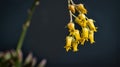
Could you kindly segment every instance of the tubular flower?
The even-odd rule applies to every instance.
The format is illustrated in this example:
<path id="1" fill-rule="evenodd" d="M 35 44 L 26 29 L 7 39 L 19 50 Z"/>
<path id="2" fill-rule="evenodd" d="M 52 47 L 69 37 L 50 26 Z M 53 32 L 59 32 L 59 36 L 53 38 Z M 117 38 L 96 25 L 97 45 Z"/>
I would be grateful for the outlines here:
<path id="1" fill-rule="evenodd" d="M 94 30 L 93 31 L 97 32 L 96 28 L 93 22 L 95 21 L 93 19 L 89 19 L 87 20 L 88 22 L 87 23 L 90 28 L 90 30 Z"/>
<path id="2" fill-rule="evenodd" d="M 69 5 L 68 8 L 71 12 L 75 13 L 75 6 L 73 5 Z"/>
<path id="3" fill-rule="evenodd" d="M 85 39 L 83 37 L 81 40 L 81 45 L 84 45 L 85 41 Z"/>
<path id="4" fill-rule="evenodd" d="M 82 27 L 86 27 L 87 22 L 86 17 L 83 13 L 79 14 L 78 16 L 81 21 L 81 25 Z"/>
<path id="5" fill-rule="evenodd" d="M 80 20 L 77 16 L 75 19 L 75 22 L 81 26 L 84 24 L 82 24 L 82 20 Z"/>
<path id="6" fill-rule="evenodd" d="M 82 25 L 81 23 L 82 27 L 86 27 L 87 26 L 87 22 L 86 19 L 83 19 L 82 21 Z"/>
<path id="7" fill-rule="evenodd" d="M 87 14 L 87 10 L 85 8 L 83 4 L 78 4 L 76 8 L 77 8 L 77 10 L 84 14 Z"/>
<path id="8" fill-rule="evenodd" d="M 78 24 L 82 27 L 86 27 L 87 23 L 87 20 L 85 19 L 80 19 L 77 17 L 76 16 L 75 21 L 77 24 Z"/>
<path id="9" fill-rule="evenodd" d="M 67 36 L 66 39 L 66 44 L 64 48 L 66 48 L 67 53 L 71 48 L 72 40 L 73 38 L 71 36 Z"/>
<path id="10" fill-rule="evenodd" d="M 82 28 L 82 38 L 85 38 L 83 39 L 88 40 L 88 28 Z"/>
<path id="11" fill-rule="evenodd" d="M 78 43 L 77 42 L 73 42 L 72 44 L 73 50 L 73 52 L 77 52 L 78 50 Z"/>
<path id="12" fill-rule="evenodd" d="M 75 33 L 74 35 L 76 40 L 76 41 L 80 41 L 81 39 L 80 35 L 79 30 L 75 30 L 74 34 Z"/>
<path id="13" fill-rule="evenodd" d="M 94 39 L 94 31 L 89 31 L 89 39 L 91 44 L 93 44 L 95 42 Z"/>

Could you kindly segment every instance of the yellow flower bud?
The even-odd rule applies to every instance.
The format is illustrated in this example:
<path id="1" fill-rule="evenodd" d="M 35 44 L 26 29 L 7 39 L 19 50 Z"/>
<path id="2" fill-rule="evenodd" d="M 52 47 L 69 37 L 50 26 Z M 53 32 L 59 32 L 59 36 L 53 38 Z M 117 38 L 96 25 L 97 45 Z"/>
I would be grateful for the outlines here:
<path id="1" fill-rule="evenodd" d="M 85 40 L 88 40 L 88 28 L 84 27 L 83 29 L 82 27 L 82 38 L 85 38 Z"/>
<path id="2" fill-rule="evenodd" d="M 89 31 L 89 39 L 91 44 L 93 44 L 95 42 L 94 39 L 94 31 Z"/>
<path id="3" fill-rule="evenodd" d="M 77 6 L 77 10 L 84 14 L 87 14 L 87 10 L 85 8 L 83 4 L 78 4 Z"/>
<path id="4" fill-rule="evenodd" d="M 75 6 L 73 5 L 69 5 L 68 8 L 72 13 L 75 13 Z"/>
<path id="5" fill-rule="evenodd" d="M 66 48 L 67 53 L 71 48 L 72 40 L 73 38 L 71 36 L 67 36 L 66 39 L 66 44 L 64 48 Z"/>
<path id="6" fill-rule="evenodd" d="M 77 52 L 78 50 L 78 43 L 77 42 L 73 42 L 72 44 L 73 50 L 73 52 Z"/>
<path id="7" fill-rule="evenodd" d="M 97 32 L 96 28 L 93 22 L 95 21 L 93 19 L 89 19 L 87 20 L 88 22 L 87 23 L 90 28 L 90 30 L 94 30 L 93 31 Z"/>
<path id="8" fill-rule="evenodd" d="M 71 30 L 75 30 L 75 24 L 73 22 L 69 22 L 67 25 L 68 29 Z"/>

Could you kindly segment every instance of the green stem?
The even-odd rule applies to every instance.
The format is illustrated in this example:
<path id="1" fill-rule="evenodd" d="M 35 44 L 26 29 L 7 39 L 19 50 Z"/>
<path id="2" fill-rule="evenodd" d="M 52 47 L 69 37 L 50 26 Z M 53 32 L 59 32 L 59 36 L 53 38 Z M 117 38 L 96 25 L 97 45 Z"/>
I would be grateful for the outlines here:
<path id="1" fill-rule="evenodd" d="M 23 27 L 20 38 L 17 45 L 16 51 L 19 52 L 17 51 L 21 50 L 23 44 L 26 34 L 31 22 L 32 16 L 36 6 L 39 4 L 39 0 L 34 0 L 34 1 L 31 7 L 28 12 L 28 16 L 24 24 L 23 23 Z"/>
<path id="2" fill-rule="evenodd" d="M 31 22 L 32 16 L 36 6 L 39 5 L 39 0 L 34 0 L 34 1 L 31 7 L 28 12 L 28 16 L 24 24 L 23 25 L 23 26 L 20 38 L 17 45 L 16 52 L 18 56 L 20 50 L 21 50 L 23 44 L 26 34 Z M 15 67 L 16 66 L 17 67 L 21 67 L 21 65 L 22 61 L 17 60 L 16 63 Z"/>

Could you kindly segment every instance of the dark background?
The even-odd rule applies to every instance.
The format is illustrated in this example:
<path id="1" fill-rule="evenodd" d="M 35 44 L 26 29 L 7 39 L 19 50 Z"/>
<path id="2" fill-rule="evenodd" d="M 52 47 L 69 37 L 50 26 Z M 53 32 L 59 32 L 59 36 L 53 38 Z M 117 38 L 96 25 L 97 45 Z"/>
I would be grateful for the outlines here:
<path id="1" fill-rule="evenodd" d="M 23 48 L 24 58 L 29 52 L 33 52 L 34 56 L 36 56 L 40 62 L 44 57 L 45 58 L 49 61 L 48 62 L 46 67 L 119 67 L 120 59 L 120 45 L 118 41 L 119 41 L 119 32 L 120 16 L 119 11 L 120 13 L 120 6 L 119 8 L 120 1 L 118 0 L 74 0 L 76 4 L 81 2 L 81 3 L 85 4 L 86 7 L 88 11 L 88 15 L 86 15 L 90 18 L 92 18 L 96 21 L 95 25 L 98 26 L 98 31 L 95 35 L 95 39 L 96 43 L 92 45 L 88 44 L 90 43 L 85 43 L 85 46 L 79 46 L 79 50 L 76 54 L 71 51 L 67 53 L 63 47 L 64 47 L 65 43 L 65 38 L 68 33 L 68 29 L 65 29 L 65 25 L 69 22 L 69 14 L 67 10 L 67 0 L 40 0 L 40 4 L 36 9 L 33 16 L 32 20 L 31 25 L 27 33 L 24 43 L 22 50 Z M 33 0 L 1 0 L 0 3 L 0 51 L 4 51 L 12 49 L 15 49 L 17 43 L 22 29 L 22 25 L 24 22 L 27 16 L 27 11 L 30 7 L 33 2 Z"/>

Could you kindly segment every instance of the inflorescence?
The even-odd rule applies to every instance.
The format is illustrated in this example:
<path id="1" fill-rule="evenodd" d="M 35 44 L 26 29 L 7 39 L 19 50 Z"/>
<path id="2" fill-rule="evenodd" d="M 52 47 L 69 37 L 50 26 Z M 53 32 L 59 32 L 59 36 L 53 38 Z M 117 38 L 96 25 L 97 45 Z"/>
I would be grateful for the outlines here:
<path id="1" fill-rule="evenodd" d="M 67 36 L 66 37 L 66 45 L 63 47 L 65 48 L 67 52 L 72 49 L 73 49 L 73 52 L 77 52 L 78 50 L 78 45 L 80 44 L 81 45 L 85 45 L 83 44 L 87 41 L 90 41 L 91 44 L 95 43 L 94 38 L 94 32 L 97 32 L 97 27 L 95 27 L 94 22 L 96 22 L 92 19 L 87 18 L 86 15 L 88 11 L 87 10 L 84 6 L 84 5 L 80 3 L 81 4 L 75 4 L 72 0 L 68 0 L 68 8 L 70 15 L 70 20 L 68 24 L 67 23 L 67 27 L 69 31 L 69 35 Z M 75 28 L 75 24 L 78 24 L 81 28 L 81 30 Z"/>

